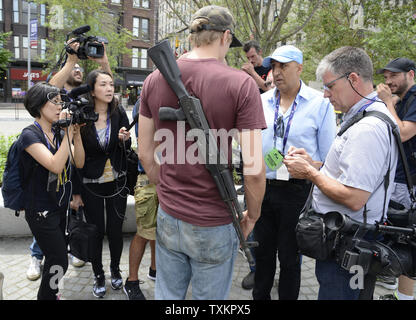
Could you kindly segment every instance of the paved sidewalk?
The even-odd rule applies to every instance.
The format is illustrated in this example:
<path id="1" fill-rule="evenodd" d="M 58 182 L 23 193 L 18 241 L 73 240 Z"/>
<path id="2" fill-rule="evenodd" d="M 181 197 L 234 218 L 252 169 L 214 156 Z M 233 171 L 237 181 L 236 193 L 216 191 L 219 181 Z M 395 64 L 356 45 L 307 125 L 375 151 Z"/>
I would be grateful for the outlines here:
<path id="1" fill-rule="evenodd" d="M 3 293 L 5 300 L 35 300 L 40 280 L 32 281 L 27 280 L 26 273 L 30 260 L 30 254 L 29 247 L 33 238 L 27 237 L 19 238 L 0 238 L 0 271 L 5 275 Z M 80 268 L 75 268 L 71 264 L 65 276 L 61 292 L 63 300 L 98 300 L 92 295 L 93 276 L 90 263 Z M 314 272 L 314 260 L 303 256 L 301 286 L 299 300 L 317 300 L 318 284 Z M 248 264 L 241 254 L 238 254 L 234 271 L 231 291 L 229 296 L 229 300 L 252 300 L 251 291 L 242 289 L 241 284 L 242 280 L 247 274 L 249 270 Z M 140 286 L 146 298 L 150 300 L 154 300 L 154 282 L 146 277 L 150 264 L 150 247 L 148 247 L 142 261 L 138 277 L 145 282 Z M 103 251 L 103 263 L 106 274 L 107 292 L 104 300 L 127 300 L 123 290 L 116 291 L 111 288 L 109 282 L 110 276 L 109 269 L 110 259 L 107 240 L 105 240 Z M 120 266 L 124 281 L 128 274 L 128 256 L 130 241 L 134 235 L 124 234 L 124 247 Z M 275 283 L 272 292 L 272 300 L 278 300 L 277 287 L 278 269 L 277 268 Z M 377 286 L 375 296 L 390 293 L 390 291 Z M 186 299 L 191 299 L 189 292 Z"/>

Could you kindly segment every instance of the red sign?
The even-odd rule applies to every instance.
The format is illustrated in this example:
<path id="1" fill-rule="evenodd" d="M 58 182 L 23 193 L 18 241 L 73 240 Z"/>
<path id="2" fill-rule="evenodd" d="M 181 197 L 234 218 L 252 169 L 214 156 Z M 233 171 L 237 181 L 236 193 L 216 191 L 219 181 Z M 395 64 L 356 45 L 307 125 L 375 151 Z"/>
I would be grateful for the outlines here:
<path id="1" fill-rule="evenodd" d="M 10 71 L 10 78 L 13 80 L 28 80 L 28 74 L 27 69 L 21 69 L 11 68 Z M 32 70 L 31 71 L 31 80 L 34 81 L 46 81 L 47 77 L 47 74 L 43 75 L 42 74 L 42 70 L 38 69 L 34 69 Z"/>

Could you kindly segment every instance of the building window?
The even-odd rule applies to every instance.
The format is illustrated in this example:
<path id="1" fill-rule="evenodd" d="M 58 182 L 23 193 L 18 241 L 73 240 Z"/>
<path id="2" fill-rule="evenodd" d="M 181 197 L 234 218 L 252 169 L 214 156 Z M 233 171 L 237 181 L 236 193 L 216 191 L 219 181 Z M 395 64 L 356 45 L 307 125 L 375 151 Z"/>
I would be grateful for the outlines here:
<path id="1" fill-rule="evenodd" d="M 0 21 L 3 21 L 3 1 L 0 0 Z"/>
<path id="2" fill-rule="evenodd" d="M 111 0 L 111 3 L 114 4 L 120 4 L 120 0 Z"/>
<path id="3" fill-rule="evenodd" d="M 40 25 L 44 26 L 45 24 L 46 8 L 45 4 L 41 4 L 40 7 Z"/>
<path id="4" fill-rule="evenodd" d="M 13 23 L 19 23 L 19 0 L 13 0 Z"/>
<path id="5" fill-rule="evenodd" d="M 43 61 L 46 57 L 46 39 L 42 39 L 40 40 L 41 54 L 41 58 Z"/>
<path id="6" fill-rule="evenodd" d="M 13 38 L 14 54 L 14 58 L 16 59 L 20 59 L 20 51 L 19 36 L 14 36 Z"/>
<path id="7" fill-rule="evenodd" d="M 24 37 L 23 35 L 22 40 L 22 57 L 23 59 L 27 59 L 28 55 L 28 37 Z"/>
<path id="8" fill-rule="evenodd" d="M 149 19 L 136 17 L 133 17 L 133 36 L 144 40 L 149 40 Z"/>
<path id="9" fill-rule="evenodd" d="M 132 67 L 134 68 L 147 69 L 148 67 L 148 65 L 147 60 L 148 62 L 147 55 L 147 49 L 141 48 L 133 48 L 132 51 Z"/>
<path id="10" fill-rule="evenodd" d="M 27 24 L 28 20 L 28 2 L 20 0 L 13 0 L 13 23 Z M 42 4 L 38 6 L 36 3 L 30 2 L 30 6 L 31 14 L 30 19 L 39 19 L 41 25 L 45 25 L 46 21 L 46 5 Z"/>
<path id="11" fill-rule="evenodd" d="M 149 0 L 133 0 L 133 7 L 143 8 L 148 9 L 150 8 L 150 4 Z"/>
<path id="12" fill-rule="evenodd" d="M 28 20 L 28 2 L 26 1 L 22 1 L 22 22 L 20 23 L 27 24 Z M 38 6 L 32 2 L 30 2 L 30 8 L 31 14 L 30 19 L 37 19 L 38 17 Z"/>

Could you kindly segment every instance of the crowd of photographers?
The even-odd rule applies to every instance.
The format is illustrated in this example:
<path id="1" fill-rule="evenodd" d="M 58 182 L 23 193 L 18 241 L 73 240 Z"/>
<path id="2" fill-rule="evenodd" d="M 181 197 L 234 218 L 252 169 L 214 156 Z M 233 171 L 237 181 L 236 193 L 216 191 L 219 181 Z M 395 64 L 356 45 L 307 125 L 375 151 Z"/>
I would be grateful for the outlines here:
<path id="1" fill-rule="evenodd" d="M 399 156 L 399 148 L 391 127 L 378 117 L 356 118 L 368 112 L 380 112 L 398 127 L 411 175 L 416 174 L 413 146 L 416 132 L 415 63 L 407 58 L 394 59 L 378 72 L 384 74 L 385 84 L 373 85 L 373 64 L 367 53 L 360 48 L 344 47 L 335 50 L 323 58 L 316 71 L 317 78 L 323 82 L 324 94 L 309 87 L 301 80 L 303 53 L 291 45 L 279 47 L 263 60 L 259 45 L 251 40 L 244 48 L 249 62 L 239 71 L 225 65 L 225 56 L 230 46 L 242 46 L 234 34 L 235 22 L 229 11 L 219 6 L 207 6 L 196 12 L 190 26 L 192 51 L 177 61 L 186 89 L 201 101 L 212 129 L 239 129 L 246 205 L 240 225 L 242 232 L 259 243 L 252 251 L 256 262 L 243 282 L 243 288 L 253 289 L 253 299 L 269 299 L 275 276 L 277 257 L 280 263 L 278 298 L 296 300 L 299 294 L 302 257 L 298 247 L 295 231 L 304 203 L 310 203 L 310 213 L 323 218 L 327 212 L 336 212 L 362 223 L 372 224 L 383 221 L 391 199 L 408 209 L 413 206 L 406 178 L 405 166 Z M 94 276 L 93 295 L 102 298 L 106 292 L 105 272 L 102 261 L 103 235 L 108 237 L 111 260 L 110 265 L 111 287 L 117 291 L 124 285 L 119 266 L 123 244 L 122 228 L 128 194 L 122 182 L 126 174 L 126 151 L 131 145 L 128 118 L 124 109 L 114 96 L 114 85 L 104 46 L 83 47 L 84 56 L 77 54 L 85 39 L 68 42 L 66 64 L 48 83 L 37 84 L 29 90 L 24 103 L 26 108 L 35 119 L 35 125 L 22 131 L 24 155 L 22 159 L 25 176 L 33 174 L 25 201 L 26 219 L 34 236 L 34 252 L 28 275 L 39 274 L 41 260 L 45 259 L 38 299 L 56 299 L 58 288 L 50 286 L 51 266 L 60 266 L 63 277 L 68 267 L 65 233 L 65 212 L 68 205 L 75 211 L 82 207 L 87 222 L 97 227 L 98 240 L 94 246 L 91 261 Z M 190 282 L 194 299 L 226 299 L 229 293 L 238 243 L 230 216 L 205 166 L 186 164 L 160 165 L 155 159 L 156 145 L 153 137 L 157 129 L 170 129 L 178 140 L 176 124 L 161 120 L 158 113 L 160 106 L 176 106 L 178 101 L 159 71 L 155 71 L 146 80 L 135 112 L 139 113 L 138 150 L 140 160 L 136 202 L 138 233 L 130 248 L 130 271 L 123 288 L 130 300 L 146 299 L 140 289 L 137 272 L 147 241 L 151 241 L 153 262 L 148 275 L 156 280 L 155 295 L 156 299 L 184 299 Z M 316 261 L 316 275 L 319 285 L 318 299 L 372 299 L 376 282 L 388 281 L 369 271 L 364 278 L 364 288 L 351 286 L 352 273 L 341 266 L 333 254 L 326 259 Z M 398 291 L 383 299 L 413 299 L 413 281 L 401 275 Z M 87 74 L 86 86 L 82 87 L 83 70 L 77 65 L 80 59 L 94 59 L 102 67 Z M 344 114 L 341 132 L 337 135 L 334 109 Z M 248 141 L 257 141 L 264 151 L 253 155 L 254 146 Z M 365 232 L 362 236 L 369 241 L 379 234 Z M 84 261 L 71 257 L 74 266 L 82 266 Z"/>

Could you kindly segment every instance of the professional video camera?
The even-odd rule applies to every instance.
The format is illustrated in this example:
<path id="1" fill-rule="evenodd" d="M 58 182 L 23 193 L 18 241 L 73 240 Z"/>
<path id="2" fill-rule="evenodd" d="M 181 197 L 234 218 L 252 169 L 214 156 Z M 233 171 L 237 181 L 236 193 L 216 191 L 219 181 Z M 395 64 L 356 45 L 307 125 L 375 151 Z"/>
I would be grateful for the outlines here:
<path id="1" fill-rule="evenodd" d="M 343 268 L 349 271 L 351 267 L 356 265 L 362 267 L 364 274 L 370 273 L 375 275 L 396 276 L 405 275 L 411 278 L 416 277 L 416 229 L 413 223 L 416 213 L 415 209 L 398 211 L 394 209 L 388 211 L 386 223 L 365 224 L 352 219 L 347 215 L 342 214 L 338 212 L 330 212 L 325 214 L 324 221 L 327 228 L 338 233 L 335 246 L 335 259 Z M 404 224 L 407 226 L 401 226 L 393 225 L 395 223 Z M 406 214 L 408 223 L 404 223 Z"/>
<path id="2" fill-rule="evenodd" d="M 71 117 L 70 119 L 65 119 L 59 120 L 53 125 L 61 128 L 69 126 L 71 124 L 86 124 L 96 122 L 98 119 L 98 114 L 94 112 L 94 108 L 86 98 L 80 97 L 83 94 L 90 92 L 91 90 L 90 86 L 86 84 L 73 89 L 67 94 L 71 101 L 65 102 L 63 109 L 67 109 L 70 111 Z"/>
<path id="3" fill-rule="evenodd" d="M 82 60 L 88 59 L 88 57 L 99 58 L 103 57 L 104 53 L 104 47 L 102 43 L 108 44 L 108 40 L 102 37 L 92 36 L 86 36 L 85 33 L 91 30 L 89 25 L 85 25 L 74 30 L 67 34 L 66 42 L 65 48 L 67 53 L 72 54 L 77 54 L 78 58 Z M 69 45 L 75 42 L 79 42 L 81 44 L 76 52 Z M 75 37 L 69 44 L 68 41 L 71 35 L 74 35 Z"/>

